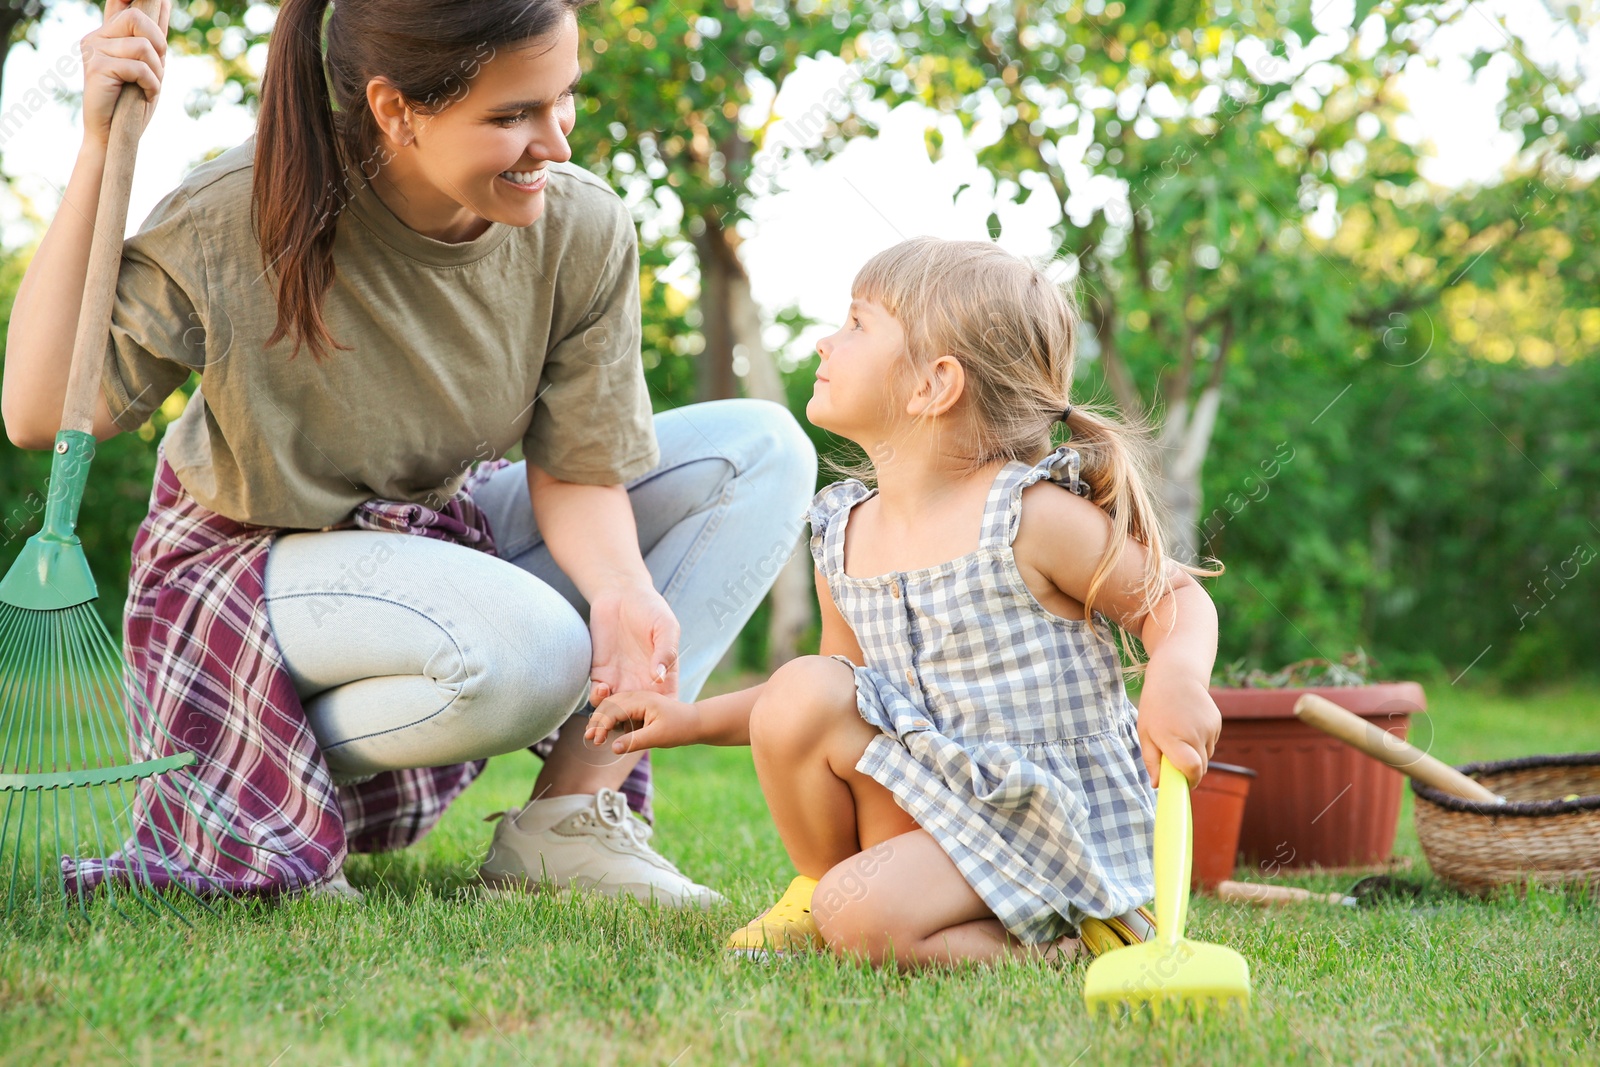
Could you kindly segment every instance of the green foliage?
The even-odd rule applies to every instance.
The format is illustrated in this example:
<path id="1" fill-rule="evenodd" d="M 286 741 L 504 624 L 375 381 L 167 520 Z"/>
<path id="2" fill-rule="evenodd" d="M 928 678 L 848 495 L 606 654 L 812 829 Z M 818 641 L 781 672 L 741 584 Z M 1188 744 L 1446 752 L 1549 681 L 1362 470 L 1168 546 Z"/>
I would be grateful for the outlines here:
<path id="1" fill-rule="evenodd" d="M 797 6 L 764 4 L 734 10 L 722 3 L 634 3 L 605 0 L 582 14 L 586 44 L 577 123 L 571 140 L 577 160 L 613 184 L 624 195 L 640 225 L 645 313 L 644 351 L 649 380 L 659 406 L 668 407 L 703 399 L 710 352 L 704 315 L 720 313 L 686 297 L 706 255 L 726 255 L 737 265 L 738 230 L 755 180 L 761 179 L 756 153 L 762 132 L 756 97 L 779 86 L 801 56 L 844 48 L 850 8 L 838 3 Z M 686 277 L 677 289 L 658 279 L 669 270 Z"/>
<path id="2" fill-rule="evenodd" d="M 1377 680 L 1373 670 L 1374 663 L 1364 650 L 1359 648 L 1335 661 L 1319 658 L 1305 659 L 1271 672 L 1247 668 L 1242 660 L 1230 664 L 1213 674 L 1213 684 L 1226 687 L 1274 689 L 1365 685 Z"/>
<path id="3" fill-rule="evenodd" d="M 1223 411 L 1205 480 L 1207 513 L 1202 525 L 1205 549 L 1227 563 L 1228 573 L 1208 583 L 1223 621 L 1220 663 L 1241 657 L 1268 667 L 1309 656 L 1339 657 L 1357 644 L 1375 652 L 1384 676 L 1454 677 L 1466 668 L 1526 684 L 1593 669 L 1600 628 L 1590 608 L 1598 589 L 1592 560 L 1600 542 L 1592 517 L 1600 511 L 1600 436 L 1590 414 L 1600 393 L 1600 360 L 1591 357 L 1544 369 L 1450 358 L 1436 352 L 1410 366 L 1367 359 L 1349 381 L 1332 373 L 1282 374 L 1265 359 L 1258 369 L 1247 364 Z"/>
<path id="4" fill-rule="evenodd" d="M 1354 34 L 1323 36 L 1313 20 L 1332 13 L 1316 3 L 1054 2 L 1031 5 L 938 5 L 916 18 L 902 4 L 873 4 L 872 32 L 892 36 L 898 54 L 876 81 L 884 103 L 917 102 L 963 121 L 1003 198 L 1053 197 L 1063 214 L 1051 237 L 1081 292 L 1089 328 L 1079 396 L 1111 395 L 1124 410 L 1184 420 L 1207 387 L 1222 389 L 1222 409 L 1202 475 L 1201 550 L 1222 557 L 1229 573 L 1209 584 L 1222 616 L 1222 657 L 1267 667 L 1312 656 L 1335 660 L 1357 645 L 1373 649 L 1388 672 L 1480 669 L 1528 680 L 1592 664 L 1600 626 L 1582 614 L 1585 548 L 1599 532 L 1585 520 L 1600 485 L 1582 412 L 1591 405 L 1600 332 L 1597 188 L 1574 168 L 1594 155 L 1595 106 L 1566 71 L 1536 67 L 1520 48 L 1497 49 L 1493 60 L 1513 70 L 1501 125 L 1523 136 L 1520 171 L 1502 184 L 1450 194 L 1421 181 L 1396 78 L 1443 26 L 1486 15 L 1452 4 L 1358 3 Z M 1123 186 L 1127 199 L 1090 212 L 1072 201 L 1094 180 Z M 1597 16 L 1572 9 L 1564 14 L 1576 31 L 1592 31 Z M 1562 364 L 1536 373 L 1526 363 Z"/>
<path id="5" fill-rule="evenodd" d="M 698 2 L 605 0 L 583 15 L 587 43 L 580 116 L 574 139 L 583 162 L 640 203 L 645 221 L 661 224 L 668 233 L 683 223 L 710 218 L 730 227 L 740 219 L 756 165 L 754 154 L 760 130 L 744 111 L 759 90 L 779 86 L 800 57 L 843 48 L 850 7 L 835 1 L 798 5 L 764 3 L 733 6 L 716 0 Z"/>

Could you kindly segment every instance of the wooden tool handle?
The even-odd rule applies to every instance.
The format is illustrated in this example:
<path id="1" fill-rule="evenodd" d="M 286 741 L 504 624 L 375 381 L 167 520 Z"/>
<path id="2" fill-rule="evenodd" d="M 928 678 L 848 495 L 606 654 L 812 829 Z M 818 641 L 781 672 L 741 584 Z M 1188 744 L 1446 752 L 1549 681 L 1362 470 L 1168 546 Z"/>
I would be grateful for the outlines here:
<path id="1" fill-rule="evenodd" d="M 1489 803 L 1503 803 L 1503 799 L 1470 778 L 1383 729 L 1316 694 L 1305 693 L 1297 701 L 1293 710 L 1298 718 L 1382 762 L 1423 783 L 1464 799 Z"/>
<path id="2" fill-rule="evenodd" d="M 101 188 L 94 221 L 88 265 L 63 410 L 61 429 L 92 433 L 96 401 L 99 392 L 120 265 L 138 141 L 143 129 L 148 105 L 144 89 L 134 82 L 124 83 L 113 111 Z M 160 0 L 137 0 L 131 5 L 154 20 L 159 20 Z"/>
<path id="3" fill-rule="evenodd" d="M 1223 900 L 1268 905 L 1320 901 L 1349 906 L 1352 898 L 1340 893 L 1317 893 L 1302 888 L 1225 880 L 1217 884 L 1216 895 Z"/>

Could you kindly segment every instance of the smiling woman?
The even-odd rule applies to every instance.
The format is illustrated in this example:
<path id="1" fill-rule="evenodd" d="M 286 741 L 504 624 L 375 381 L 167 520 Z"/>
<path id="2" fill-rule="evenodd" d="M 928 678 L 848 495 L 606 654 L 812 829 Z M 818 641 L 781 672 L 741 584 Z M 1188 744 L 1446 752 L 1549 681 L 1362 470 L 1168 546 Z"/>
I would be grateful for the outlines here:
<path id="1" fill-rule="evenodd" d="M 494 0 L 449 4 L 448 20 L 435 0 L 344 0 L 327 20 L 327 60 L 320 45 L 326 0 L 288 0 L 281 8 L 263 81 L 258 138 L 261 155 L 275 164 L 255 171 L 259 242 L 267 261 L 276 264 L 280 318 L 272 342 L 287 333 L 319 353 L 333 344 L 321 314 L 320 299 L 331 278 L 333 225 L 359 184 L 369 180 L 402 221 L 417 232 L 444 242 L 471 241 L 494 222 L 527 227 L 544 210 L 545 165 L 569 160 L 579 36 L 574 13 L 590 0 Z"/>
<path id="2" fill-rule="evenodd" d="M 136 428 L 195 371 L 202 383 L 161 441 L 152 504 L 135 540 L 125 647 L 157 717 L 196 754 L 214 803 L 251 850 L 199 850 L 209 882 L 243 893 L 340 888 L 346 851 L 403 847 L 422 836 L 491 756 L 531 746 L 546 758 L 528 804 L 499 821 L 482 874 L 493 887 L 525 889 L 541 878 L 688 907 L 718 902 L 648 844 L 651 786 L 647 763 L 583 740 L 588 707 L 632 689 L 692 700 L 761 600 L 762 587 L 729 614 L 719 596 L 727 573 L 754 572 L 776 545 L 795 545 L 816 478 L 816 453 L 792 416 L 778 404 L 731 399 L 654 414 L 641 363 L 637 240 L 627 208 L 604 182 L 568 161 L 581 40 L 575 0 L 339 0 L 286 0 L 273 33 L 256 136 L 193 170 L 125 244 L 94 427 L 99 439 Z M 3 400 L 7 434 L 19 445 L 47 448 L 56 434 L 105 154 L 110 105 L 128 81 L 158 95 L 166 22 L 109 0 L 104 27 L 85 39 L 84 145 L 59 212 L 31 263 L 11 317 Z M 86 884 L 127 873 L 174 836 L 216 840 L 205 827 L 146 826 L 131 850 L 77 871 Z"/>

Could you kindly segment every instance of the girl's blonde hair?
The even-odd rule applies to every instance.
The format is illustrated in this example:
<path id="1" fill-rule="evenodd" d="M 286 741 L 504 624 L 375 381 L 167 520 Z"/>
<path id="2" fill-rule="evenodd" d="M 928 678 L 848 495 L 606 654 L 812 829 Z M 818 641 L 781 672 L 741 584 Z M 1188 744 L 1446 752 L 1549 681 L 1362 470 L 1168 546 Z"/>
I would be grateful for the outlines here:
<path id="1" fill-rule="evenodd" d="M 996 460 L 1036 463 L 1052 449 L 1052 427 L 1068 404 L 1080 324 L 1073 298 L 1033 264 L 990 243 L 919 237 L 900 243 L 872 257 L 855 277 L 851 297 L 880 305 L 903 327 L 907 348 L 890 385 L 888 401 L 896 405 L 919 370 L 944 354 L 961 362 L 967 384 L 954 412 L 967 411 L 968 470 L 976 470 Z M 1147 548 L 1147 563 L 1141 577 L 1140 614 L 1148 614 L 1171 589 L 1170 566 L 1204 578 L 1219 575 L 1224 569 L 1195 567 L 1167 557 L 1162 529 L 1165 512 L 1151 489 L 1158 477 L 1151 425 L 1141 417 L 1130 418 L 1072 403 L 1067 426 L 1091 500 L 1106 511 L 1112 522 L 1111 543 L 1097 564 L 1084 600 L 1085 618 L 1093 630 L 1096 599 L 1131 538 Z M 855 462 L 829 457 L 828 464 L 839 475 L 877 483 L 870 452 Z M 1138 654 L 1124 631 L 1121 644 L 1132 675 L 1143 668 Z"/>

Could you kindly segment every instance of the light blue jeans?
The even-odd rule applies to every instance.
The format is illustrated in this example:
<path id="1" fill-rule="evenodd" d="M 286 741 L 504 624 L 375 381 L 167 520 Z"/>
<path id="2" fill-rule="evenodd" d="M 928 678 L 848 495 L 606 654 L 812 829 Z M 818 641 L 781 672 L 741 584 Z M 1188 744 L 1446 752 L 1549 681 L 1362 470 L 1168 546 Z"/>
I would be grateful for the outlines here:
<path id="1" fill-rule="evenodd" d="M 349 530 L 289 534 L 276 538 L 269 556 L 265 590 L 269 621 L 330 768 L 341 781 L 399 768 L 442 765 L 516 751 L 549 735 L 586 702 L 591 655 L 586 602 L 554 561 L 534 523 L 523 462 L 502 469 L 473 497 L 489 518 L 499 558 L 458 545 L 407 534 Z M 680 622 L 679 697 L 692 701 L 792 554 L 800 549 L 805 513 L 815 486 L 817 456 L 807 436 L 785 407 L 761 400 L 731 399 L 686 406 L 654 416 L 661 464 L 627 485 L 643 556 L 654 582 Z"/>

